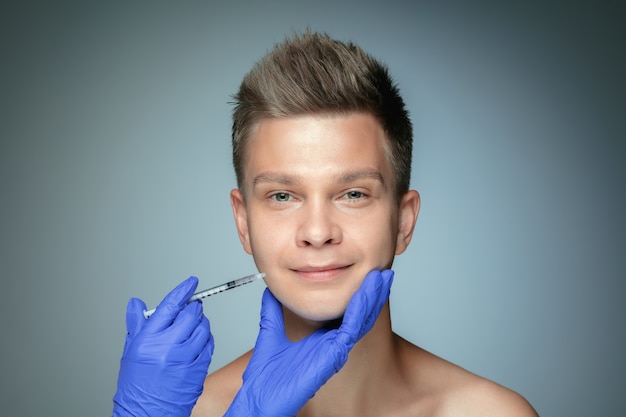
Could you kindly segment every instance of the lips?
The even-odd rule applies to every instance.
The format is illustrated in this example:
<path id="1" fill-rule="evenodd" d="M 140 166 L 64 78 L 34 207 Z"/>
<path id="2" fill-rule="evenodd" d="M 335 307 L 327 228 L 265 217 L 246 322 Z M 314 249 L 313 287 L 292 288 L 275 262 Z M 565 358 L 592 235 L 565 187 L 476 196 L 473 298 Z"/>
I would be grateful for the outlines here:
<path id="1" fill-rule="evenodd" d="M 303 266 L 292 269 L 297 275 L 304 279 L 312 281 L 327 281 L 337 279 L 352 265 L 338 264 L 328 264 L 330 265 L 318 266 L 310 266 L 312 265 Z"/>

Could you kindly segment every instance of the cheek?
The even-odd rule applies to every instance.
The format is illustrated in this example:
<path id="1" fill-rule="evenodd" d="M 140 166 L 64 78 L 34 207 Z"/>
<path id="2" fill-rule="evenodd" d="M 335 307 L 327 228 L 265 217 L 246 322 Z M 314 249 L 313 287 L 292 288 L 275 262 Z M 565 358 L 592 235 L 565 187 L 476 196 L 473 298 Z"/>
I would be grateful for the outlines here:
<path id="1" fill-rule="evenodd" d="M 355 229 L 352 240 L 360 247 L 363 253 L 375 263 L 375 267 L 387 267 L 393 259 L 395 253 L 397 233 L 397 222 L 392 217 L 386 221 L 362 221 Z"/>
<path id="2" fill-rule="evenodd" d="M 261 216 L 250 216 L 249 219 L 254 219 L 254 221 L 248 221 L 249 238 L 253 256 L 256 262 L 259 267 L 267 267 L 269 262 L 274 262 L 280 258 L 281 254 L 293 239 L 291 236 L 293 232 L 290 227 L 288 222 L 269 218 L 264 218 Z"/>

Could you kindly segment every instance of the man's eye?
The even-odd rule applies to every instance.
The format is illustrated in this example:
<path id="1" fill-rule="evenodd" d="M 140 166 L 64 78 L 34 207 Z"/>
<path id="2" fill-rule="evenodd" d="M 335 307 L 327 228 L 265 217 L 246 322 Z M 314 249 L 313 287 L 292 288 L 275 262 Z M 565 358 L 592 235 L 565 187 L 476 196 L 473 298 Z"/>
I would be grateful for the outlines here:
<path id="1" fill-rule="evenodd" d="M 345 196 L 349 199 L 358 199 L 364 197 L 364 195 L 362 192 L 358 191 L 351 191 L 345 194 Z"/>
<path id="2" fill-rule="evenodd" d="M 278 193 L 271 195 L 273 196 L 269 197 L 278 202 L 286 202 L 290 200 L 291 199 L 291 195 L 287 193 L 283 193 L 281 192 L 282 193 Z"/>

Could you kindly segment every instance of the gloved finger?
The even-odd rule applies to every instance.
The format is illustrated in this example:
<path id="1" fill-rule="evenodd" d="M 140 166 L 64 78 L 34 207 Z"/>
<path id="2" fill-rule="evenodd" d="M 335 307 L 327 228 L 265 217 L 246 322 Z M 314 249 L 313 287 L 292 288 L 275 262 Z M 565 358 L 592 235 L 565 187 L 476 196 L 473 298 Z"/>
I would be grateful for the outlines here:
<path id="1" fill-rule="evenodd" d="M 146 304 L 140 299 L 136 298 L 131 298 L 127 304 L 126 317 L 126 326 L 128 334 L 132 336 L 136 335 L 141 329 L 143 324 L 146 320 L 143 313 L 146 308 Z"/>
<path id="2" fill-rule="evenodd" d="M 165 297 L 157 307 L 155 312 L 150 318 L 144 326 L 145 330 L 154 333 L 159 332 L 170 326 L 196 289 L 198 284 L 198 278 L 192 276 L 181 283 L 169 293 Z"/>
<path id="3" fill-rule="evenodd" d="M 271 333 L 273 337 L 285 337 L 283 314 L 282 305 L 275 297 L 268 288 L 266 288 L 262 297 L 261 316 L 260 326 L 262 331 Z"/>
<path id="4" fill-rule="evenodd" d="M 203 372 L 208 373 L 208 372 L 214 351 L 214 345 L 215 345 L 213 336 L 211 335 L 204 347 L 196 358 L 192 365 L 193 366 L 203 366 Z"/>
<path id="5" fill-rule="evenodd" d="M 167 336 L 167 339 L 172 343 L 183 343 L 190 337 L 200 323 L 203 316 L 204 318 L 202 304 L 199 302 L 193 302 L 185 305 L 172 323 L 170 327 L 164 330 Z"/>
<path id="6" fill-rule="evenodd" d="M 251 373 L 253 373 L 255 368 L 263 365 L 268 358 L 273 355 L 273 349 L 268 347 L 275 347 L 283 345 L 287 339 L 285 333 L 284 327 L 282 306 L 267 287 L 263 294 L 262 299 L 260 329 L 253 352 L 252 358 L 243 375 L 245 379 Z"/>
<path id="7" fill-rule="evenodd" d="M 393 270 L 386 270 L 381 272 L 382 281 L 375 294 L 371 307 L 365 310 L 366 314 L 361 326 L 361 328 L 357 340 L 363 337 L 373 326 L 379 315 L 382 308 L 389 299 L 391 285 L 392 285 L 394 274 Z"/>
<path id="8" fill-rule="evenodd" d="M 368 307 L 372 308 L 365 308 L 365 316 L 359 333 L 357 339 L 358 340 L 364 336 L 373 326 L 379 315 L 382 308 L 389 299 L 391 285 L 392 285 L 394 273 L 392 270 L 386 270 L 381 272 L 381 277 L 382 281 L 374 293 L 375 295 Z"/>
<path id="9" fill-rule="evenodd" d="M 393 271 L 389 270 L 383 274 L 380 271 L 374 270 L 367 275 L 360 287 L 355 293 L 348 304 L 343 320 L 342 324 L 338 330 L 338 340 L 350 347 L 351 347 L 370 330 L 377 318 L 383 306 L 389 298 L 390 290 L 393 279 Z"/>
<path id="10" fill-rule="evenodd" d="M 208 319 L 204 316 L 186 343 L 191 347 L 190 351 L 196 352 L 194 356 L 190 359 L 194 362 L 202 362 L 208 359 L 209 363 L 214 349 L 214 339 L 210 329 L 210 324 Z M 208 362 L 207 367 L 208 369 Z"/>
<path id="11" fill-rule="evenodd" d="M 208 372 L 214 350 L 214 340 L 212 336 L 211 336 L 195 358 L 190 365 L 191 367 L 201 369 L 203 374 L 206 375 Z"/>
<path id="12" fill-rule="evenodd" d="M 173 341 L 165 355 L 167 363 L 173 364 L 177 364 L 188 367 L 192 365 L 205 348 L 207 344 L 212 338 L 210 331 L 208 319 L 202 315 L 202 318 L 192 330 L 186 339 L 181 341 Z M 171 340 L 168 334 L 167 338 L 171 341 Z"/>

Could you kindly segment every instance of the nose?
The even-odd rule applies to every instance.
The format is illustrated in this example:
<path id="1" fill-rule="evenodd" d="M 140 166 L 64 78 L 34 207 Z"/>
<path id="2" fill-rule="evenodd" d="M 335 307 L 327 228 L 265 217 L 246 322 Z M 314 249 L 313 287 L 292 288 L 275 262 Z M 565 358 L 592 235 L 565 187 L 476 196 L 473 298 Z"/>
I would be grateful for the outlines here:
<path id="1" fill-rule="evenodd" d="M 315 247 L 322 247 L 328 244 L 336 244 L 341 242 L 342 236 L 341 228 L 337 221 L 337 217 L 331 204 L 326 204 L 322 202 L 315 203 L 311 202 L 301 209 L 300 217 L 300 223 L 296 237 L 298 246 L 304 247 L 308 246 Z"/>

